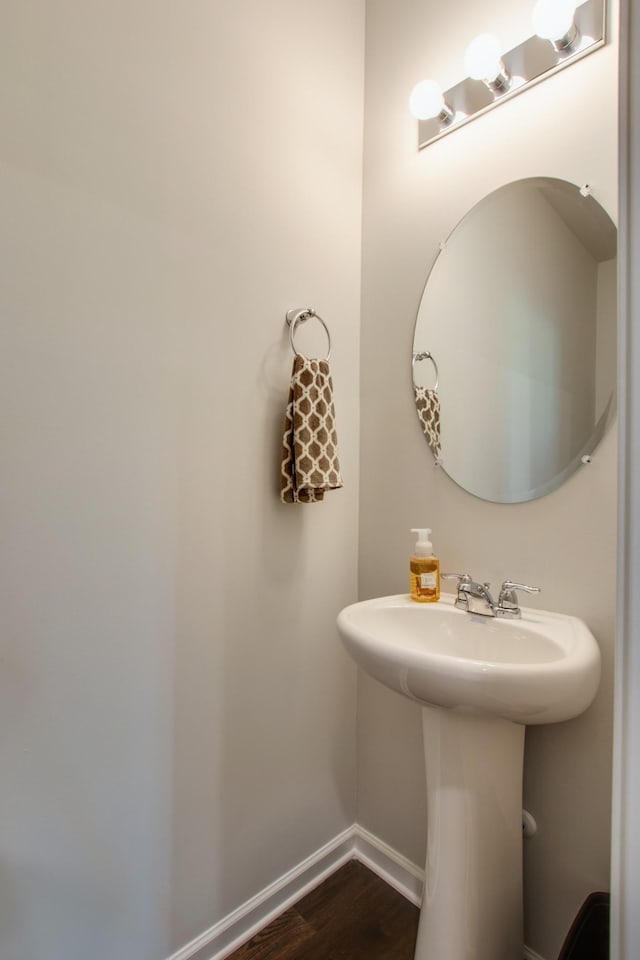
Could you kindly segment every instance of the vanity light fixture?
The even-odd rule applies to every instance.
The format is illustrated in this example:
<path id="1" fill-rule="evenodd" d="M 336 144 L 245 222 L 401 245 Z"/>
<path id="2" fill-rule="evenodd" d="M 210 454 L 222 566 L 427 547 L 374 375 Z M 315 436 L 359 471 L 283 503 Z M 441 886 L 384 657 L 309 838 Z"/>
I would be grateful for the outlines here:
<path id="1" fill-rule="evenodd" d="M 410 99 L 410 109 L 418 121 L 418 149 L 442 137 L 501 103 L 601 47 L 605 44 L 606 0 L 536 0 L 532 13 L 534 34 L 512 50 L 503 51 L 497 38 L 491 34 L 480 34 L 468 45 L 464 58 L 466 78 L 444 92 L 434 80 L 423 81 L 414 87 Z"/>
<path id="2" fill-rule="evenodd" d="M 501 45 L 497 37 L 492 34 L 484 33 L 475 37 L 468 46 L 464 58 L 464 65 L 469 77 L 476 80 L 481 80 L 493 94 L 502 94 L 511 87 L 511 77 L 503 61 Z"/>
<path id="3" fill-rule="evenodd" d="M 446 125 L 452 122 L 454 118 L 454 112 L 445 102 L 441 87 L 435 80 L 425 79 L 414 87 L 410 97 L 410 110 L 417 119 L 437 119 L 441 125 Z"/>
<path id="4" fill-rule="evenodd" d="M 534 8 L 532 19 L 533 27 L 537 36 L 550 42 L 556 52 L 561 53 L 573 52 L 578 49 L 581 39 L 580 32 L 575 21 L 575 13 L 577 4 L 572 0 L 538 0 Z"/>

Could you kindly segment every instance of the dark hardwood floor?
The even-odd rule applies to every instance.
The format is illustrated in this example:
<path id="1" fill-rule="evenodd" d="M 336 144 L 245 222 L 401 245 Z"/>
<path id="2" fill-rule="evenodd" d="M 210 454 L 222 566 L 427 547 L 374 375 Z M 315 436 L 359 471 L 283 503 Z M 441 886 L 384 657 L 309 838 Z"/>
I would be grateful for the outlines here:
<path id="1" fill-rule="evenodd" d="M 412 960 L 415 947 L 419 910 L 356 860 L 350 861 L 251 939 L 248 943 L 232 954 L 227 960 Z"/>

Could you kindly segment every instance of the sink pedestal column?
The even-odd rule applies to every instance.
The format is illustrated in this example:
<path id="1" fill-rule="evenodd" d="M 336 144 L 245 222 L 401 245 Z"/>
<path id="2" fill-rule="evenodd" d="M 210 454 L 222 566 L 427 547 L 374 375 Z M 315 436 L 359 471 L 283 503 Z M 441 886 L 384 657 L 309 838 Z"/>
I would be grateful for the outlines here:
<path id="1" fill-rule="evenodd" d="M 499 718 L 467 715 L 435 707 L 422 707 L 426 770 L 428 834 L 424 893 L 414 960 L 521 960 L 523 953 L 522 879 L 522 777 L 525 727 Z"/>

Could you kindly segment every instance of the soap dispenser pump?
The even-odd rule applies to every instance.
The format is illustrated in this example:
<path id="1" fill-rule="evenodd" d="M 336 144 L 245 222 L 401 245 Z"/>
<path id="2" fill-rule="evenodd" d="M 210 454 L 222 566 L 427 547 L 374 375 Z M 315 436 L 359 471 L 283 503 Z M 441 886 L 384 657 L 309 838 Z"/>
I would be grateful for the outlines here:
<path id="1" fill-rule="evenodd" d="M 440 566 L 438 558 L 434 557 L 432 544 L 430 540 L 431 528 L 413 528 L 411 532 L 417 533 L 418 537 L 414 552 L 410 559 L 410 597 L 417 602 L 434 602 L 440 599 Z"/>

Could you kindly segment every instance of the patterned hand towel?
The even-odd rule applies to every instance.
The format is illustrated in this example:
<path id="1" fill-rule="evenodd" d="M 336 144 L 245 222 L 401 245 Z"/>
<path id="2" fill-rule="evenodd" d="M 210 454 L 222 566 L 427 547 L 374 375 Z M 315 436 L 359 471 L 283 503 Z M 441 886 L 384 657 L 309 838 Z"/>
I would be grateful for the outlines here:
<path id="1" fill-rule="evenodd" d="M 332 381 L 329 364 L 326 360 L 310 359 L 299 354 L 295 356 L 286 413 L 281 468 L 281 500 L 286 503 L 299 502 L 305 503 L 323 500 L 325 491 L 343 487 L 338 456 Z"/>
<path id="2" fill-rule="evenodd" d="M 440 405 L 438 393 L 433 389 L 418 386 L 414 384 L 415 403 L 419 419 L 435 459 L 439 462 L 441 455 L 440 420 Z"/>

